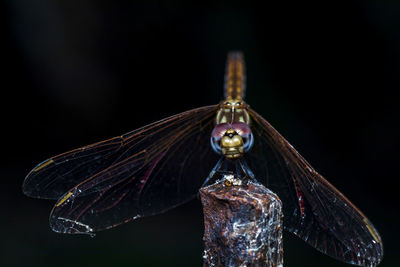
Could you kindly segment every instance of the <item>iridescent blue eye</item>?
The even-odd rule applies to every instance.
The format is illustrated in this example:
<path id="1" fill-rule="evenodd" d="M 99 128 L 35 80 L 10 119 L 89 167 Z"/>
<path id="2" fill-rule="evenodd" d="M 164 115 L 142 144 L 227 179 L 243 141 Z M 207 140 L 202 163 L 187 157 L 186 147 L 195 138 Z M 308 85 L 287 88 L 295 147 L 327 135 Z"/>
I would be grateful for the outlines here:
<path id="1" fill-rule="evenodd" d="M 242 136 L 243 142 L 243 148 L 244 152 L 248 152 L 252 147 L 254 143 L 254 138 L 252 133 L 251 133 L 246 136 Z"/>
<path id="2" fill-rule="evenodd" d="M 210 141 L 212 149 L 213 149 L 215 153 L 216 151 L 216 153 L 221 155 L 222 154 L 221 143 L 221 138 L 219 137 L 220 138 L 215 137 L 211 137 Z"/>

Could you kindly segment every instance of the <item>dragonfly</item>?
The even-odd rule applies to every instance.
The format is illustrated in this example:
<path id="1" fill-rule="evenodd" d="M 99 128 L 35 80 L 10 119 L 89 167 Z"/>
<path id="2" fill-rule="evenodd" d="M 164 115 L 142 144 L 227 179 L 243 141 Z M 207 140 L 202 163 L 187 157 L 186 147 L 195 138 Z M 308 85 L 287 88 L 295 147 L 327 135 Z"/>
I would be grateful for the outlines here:
<path id="1" fill-rule="evenodd" d="M 33 168 L 23 182 L 23 192 L 30 197 L 56 200 L 49 219 L 52 230 L 59 233 L 78 234 L 92 234 L 141 217 L 163 213 L 196 197 L 199 189 L 206 184 L 229 173 L 233 173 L 241 179 L 251 179 L 264 185 L 277 194 L 283 202 L 284 229 L 294 234 L 321 252 L 347 263 L 366 266 L 375 266 L 381 262 L 383 255 L 383 244 L 376 229 L 363 213 L 309 164 L 277 130 L 244 101 L 246 81 L 244 55 L 238 51 L 228 52 L 224 86 L 224 100 L 218 104 L 193 109 L 155 122 L 120 136 L 86 146 L 52 157 Z"/>

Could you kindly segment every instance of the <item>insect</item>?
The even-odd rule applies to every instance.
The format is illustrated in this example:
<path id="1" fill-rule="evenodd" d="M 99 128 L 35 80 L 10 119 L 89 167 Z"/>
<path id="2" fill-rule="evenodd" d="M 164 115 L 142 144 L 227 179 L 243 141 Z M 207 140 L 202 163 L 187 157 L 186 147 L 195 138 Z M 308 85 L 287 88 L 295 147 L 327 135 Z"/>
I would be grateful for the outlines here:
<path id="1" fill-rule="evenodd" d="M 67 152 L 51 158 L 37 165 L 26 177 L 23 184 L 23 193 L 32 197 L 57 200 L 50 216 L 50 226 L 55 232 L 74 234 L 89 234 L 111 228 L 134 219 L 164 212 L 190 200 L 196 196 L 201 186 L 230 173 L 241 179 L 256 179 L 278 195 L 283 203 L 284 227 L 321 252 L 348 263 L 362 265 L 378 265 L 384 255 L 381 238 L 371 223 L 358 208 L 317 172 L 310 165 L 269 123 L 243 100 L 245 93 L 245 68 L 243 55 L 239 52 L 230 52 L 228 56 L 225 79 L 224 100 L 218 104 L 194 109 L 166 118 L 123 135 Z"/>

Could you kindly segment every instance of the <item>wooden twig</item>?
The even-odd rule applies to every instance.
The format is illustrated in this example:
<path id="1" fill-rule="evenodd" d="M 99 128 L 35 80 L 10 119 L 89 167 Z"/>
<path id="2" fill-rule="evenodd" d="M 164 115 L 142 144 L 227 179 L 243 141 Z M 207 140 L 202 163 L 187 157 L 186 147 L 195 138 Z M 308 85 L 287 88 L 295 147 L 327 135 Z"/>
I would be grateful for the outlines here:
<path id="1" fill-rule="evenodd" d="M 230 182 L 224 181 L 200 189 L 200 195 L 203 207 L 205 227 L 204 238 L 205 247 L 204 252 L 204 266 L 283 266 L 282 217 L 282 204 L 279 198 L 272 192 L 265 187 L 259 184 L 251 182 L 244 184 L 234 185 Z"/>

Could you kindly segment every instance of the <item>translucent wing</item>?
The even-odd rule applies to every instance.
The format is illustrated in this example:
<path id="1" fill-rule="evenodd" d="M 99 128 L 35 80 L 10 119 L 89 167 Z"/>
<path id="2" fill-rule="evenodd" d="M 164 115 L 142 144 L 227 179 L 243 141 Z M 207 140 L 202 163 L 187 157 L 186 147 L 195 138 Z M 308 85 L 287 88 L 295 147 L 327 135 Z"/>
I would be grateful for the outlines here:
<path id="1" fill-rule="evenodd" d="M 217 106 L 209 106 L 185 112 L 165 119 L 136 130 L 125 135 L 68 152 L 52 158 L 33 169 L 24 182 L 24 190 L 28 195 L 46 198 L 59 198 L 50 216 L 50 223 L 53 230 L 57 232 L 68 233 L 88 233 L 109 228 L 138 217 L 159 213 L 169 209 L 191 199 L 197 192 L 218 158 L 212 150 L 209 144 L 210 135 Z"/>
<path id="2" fill-rule="evenodd" d="M 253 120 L 252 130 L 254 135 L 254 147 L 246 157 L 249 165 L 255 174 L 256 178 L 274 192 L 282 199 L 284 212 L 284 221 L 285 229 L 293 233 L 321 252 L 348 263 L 362 265 L 377 265 L 383 257 L 383 246 L 379 235 L 371 223 L 360 210 L 356 207 L 342 194 L 311 167 L 309 163 L 263 118 L 253 110 L 249 108 L 248 110 Z"/>

